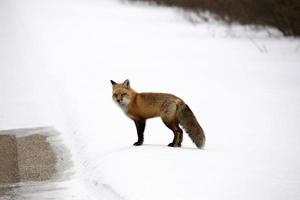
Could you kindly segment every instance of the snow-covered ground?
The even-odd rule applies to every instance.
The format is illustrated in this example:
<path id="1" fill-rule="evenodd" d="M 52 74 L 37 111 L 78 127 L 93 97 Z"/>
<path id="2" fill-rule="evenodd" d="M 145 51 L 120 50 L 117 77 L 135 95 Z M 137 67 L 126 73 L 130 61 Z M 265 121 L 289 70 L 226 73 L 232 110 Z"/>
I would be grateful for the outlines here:
<path id="1" fill-rule="evenodd" d="M 76 172 L 72 180 L 66 184 L 70 188 L 57 199 L 117 199 L 140 200 L 167 199 L 181 200 L 206 199 L 212 200 L 279 199 L 300 199 L 300 44 L 300 39 L 265 37 L 269 31 L 256 32 L 235 26 L 230 29 L 218 24 L 200 24 L 196 26 L 186 22 L 182 16 L 172 9 L 120 3 L 114 0 L 1 0 L 0 8 L 0 129 L 52 126 L 61 133 L 62 139 L 71 150 Z M 134 125 L 111 100 L 111 88 L 110 79 L 120 82 L 130 78 L 132 87 L 139 91 L 167 92 L 182 97 L 189 105 L 199 120 L 206 133 L 207 139 L 205 150 L 198 150 L 184 134 L 183 148 L 169 148 L 165 146 L 172 140 L 173 135 L 163 124 L 160 119 L 149 120 L 145 133 L 145 146 L 133 147 L 136 137 Z"/>

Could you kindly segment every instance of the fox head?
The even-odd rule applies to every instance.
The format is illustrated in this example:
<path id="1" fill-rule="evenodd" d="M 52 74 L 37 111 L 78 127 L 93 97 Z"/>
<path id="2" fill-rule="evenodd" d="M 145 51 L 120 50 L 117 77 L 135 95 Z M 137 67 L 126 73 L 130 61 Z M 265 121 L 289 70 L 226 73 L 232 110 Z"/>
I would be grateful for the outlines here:
<path id="1" fill-rule="evenodd" d="M 130 83 L 128 79 L 121 83 L 117 83 L 112 80 L 111 79 L 112 89 L 113 87 L 112 95 L 113 101 L 117 103 L 122 109 L 127 108 L 128 104 L 130 103 L 133 98 L 135 94 L 135 93 L 130 87 Z"/>

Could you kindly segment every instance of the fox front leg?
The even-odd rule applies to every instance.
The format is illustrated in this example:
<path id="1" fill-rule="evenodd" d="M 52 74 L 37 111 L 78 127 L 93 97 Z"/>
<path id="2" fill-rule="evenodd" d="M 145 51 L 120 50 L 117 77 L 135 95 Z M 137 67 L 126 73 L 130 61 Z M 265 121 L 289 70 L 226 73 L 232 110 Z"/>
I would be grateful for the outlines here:
<path id="1" fill-rule="evenodd" d="M 143 144 L 144 138 L 144 133 L 146 121 L 144 120 L 134 120 L 136 127 L 137 131 L 138 141 L 133 144 L 135 146 L 139 146 Z"/>

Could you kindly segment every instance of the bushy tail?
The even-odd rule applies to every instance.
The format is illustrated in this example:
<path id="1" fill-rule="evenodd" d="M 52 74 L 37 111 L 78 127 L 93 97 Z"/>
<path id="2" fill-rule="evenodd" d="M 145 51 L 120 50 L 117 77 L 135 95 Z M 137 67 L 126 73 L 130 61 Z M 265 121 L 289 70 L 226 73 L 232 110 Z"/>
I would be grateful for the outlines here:
<path id="1" fill-rule="evenodd" d="M 204 132 L 200 125 L 199 124 L 195 116 L 187 104 L 183 104 L 179 106 L 177 113 L 177 118 L 179 121 L 180 125 L 181 125 L 198 148 L 200 148 L 204 146 L 205 142 L 205 137 Z"/>

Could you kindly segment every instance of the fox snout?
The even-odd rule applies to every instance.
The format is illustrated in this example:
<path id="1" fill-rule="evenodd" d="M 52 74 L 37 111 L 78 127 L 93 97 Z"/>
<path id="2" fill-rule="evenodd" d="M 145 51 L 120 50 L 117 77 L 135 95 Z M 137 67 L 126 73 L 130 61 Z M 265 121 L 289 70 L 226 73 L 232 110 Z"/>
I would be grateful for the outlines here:
<path id="1" fill-rule="evenodd" d="M 123 101 L 123 95 L 119 94 L 115 95 L 115 101 L 118 103 L 122 103 Z"/>
<path id="2" fill-rule="evenodd" d="M 130 100 L 128 98 L 124 97 L 116 97 L 115 100 L 115 102 L 121 106 L 125 106 L 128 105 Z"/>
<path id="3" fill-rule="evenodd" d="M 119 104 L 123 104 L 123 99 L 116 99 L 116 102 Z"/>

